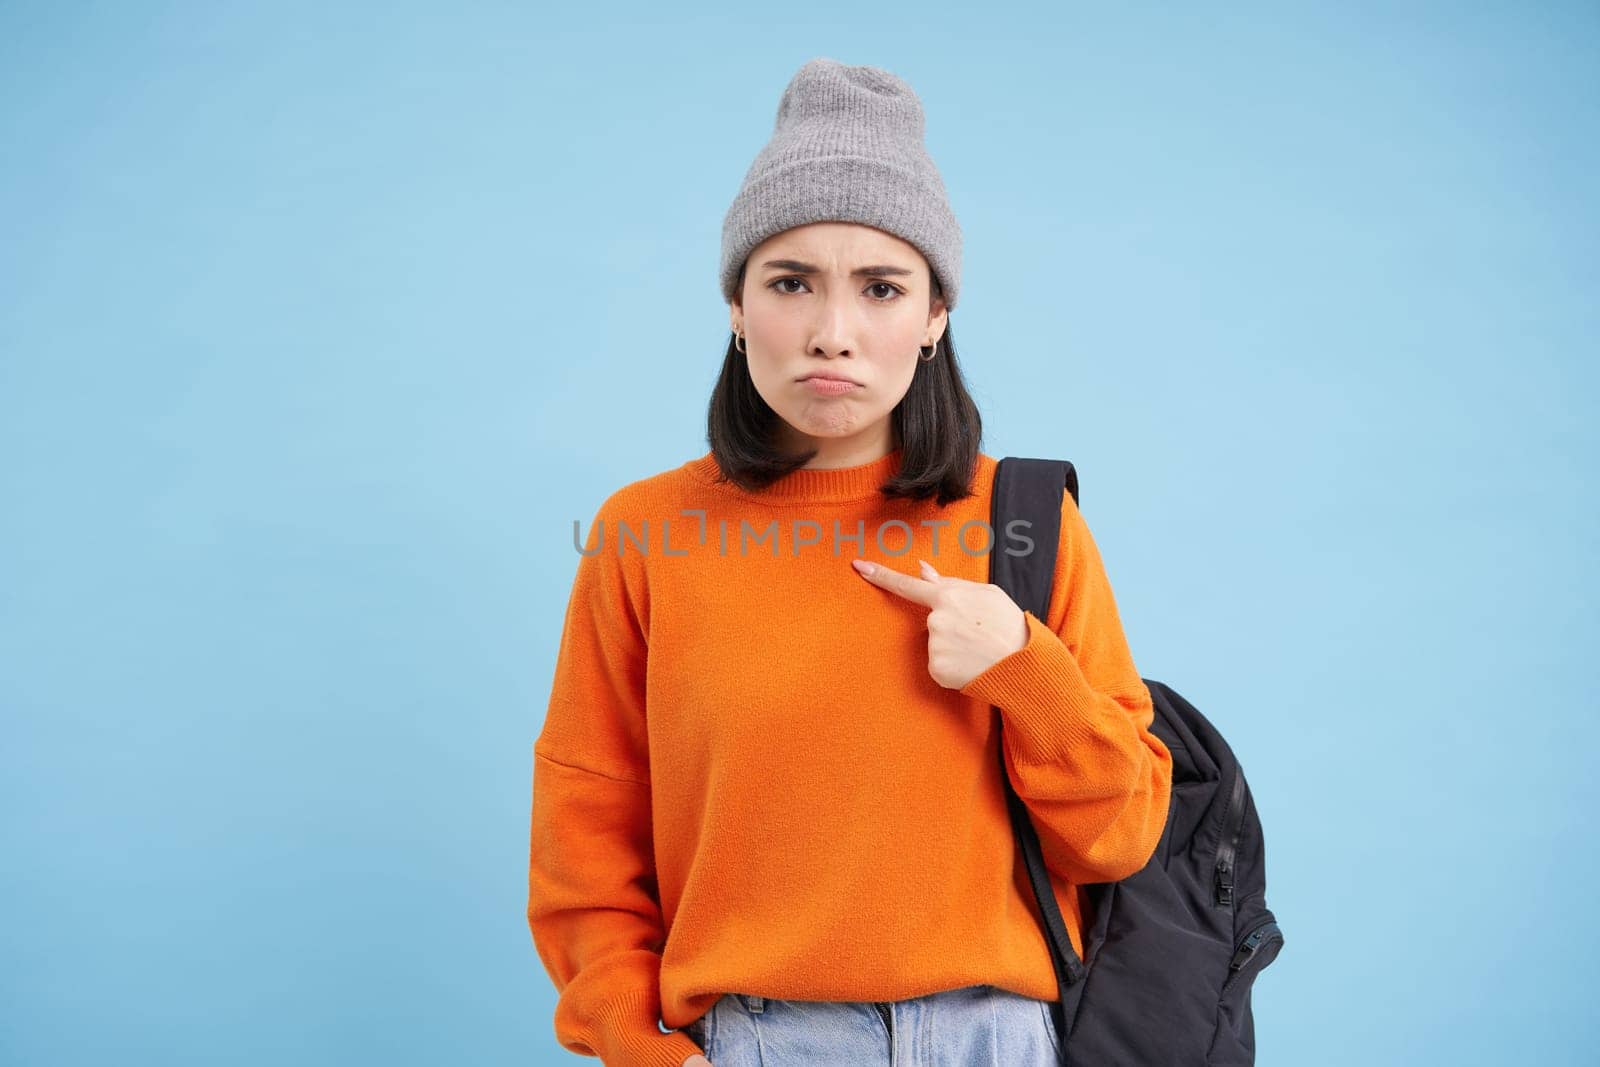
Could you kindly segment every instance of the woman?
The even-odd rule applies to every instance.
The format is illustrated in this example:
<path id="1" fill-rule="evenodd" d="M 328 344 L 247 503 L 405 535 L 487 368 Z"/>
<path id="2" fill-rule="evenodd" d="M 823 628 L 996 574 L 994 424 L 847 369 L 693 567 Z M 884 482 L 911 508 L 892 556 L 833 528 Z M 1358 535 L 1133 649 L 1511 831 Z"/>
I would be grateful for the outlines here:
<path id="1" fill-rule="evenodd" d="M 996 459 L 979 452 L 980 420 L 959 373 L 947 323 L 959 286 L 960 233 L 923 142 L 923 110 L 911 88 L 889 72 L 817 58 L 802 66 L 783 94 L 772 139 L 757 158 L 725 220 L 720 277 L 733 332 L 710 406 L 709 453 L 616 490 L 598 509 L 566 611 L 549 707 L 535 750 L 528 918 L 536 948 L 559 991 L 554 1030 L 563 1047 L 623 1067 L 943 1064 L 1021 1066 L 1056 1063 L 1055 974 L 1008 816 L 997 746 L 1033 817 L 1074 947 L 1083 954 L 1079 884 L 1122 879 L 1144 867 L 1164 830 L 1171 782 L 1171 756 L 1149 729 L 1153 705 L 1131 657 L 1097 548 L 1070 495 L 1065 494 L 1050 617 L 1040 620 L 987 580 L 990 550 L 1026 551 L 987 526 Z"/>

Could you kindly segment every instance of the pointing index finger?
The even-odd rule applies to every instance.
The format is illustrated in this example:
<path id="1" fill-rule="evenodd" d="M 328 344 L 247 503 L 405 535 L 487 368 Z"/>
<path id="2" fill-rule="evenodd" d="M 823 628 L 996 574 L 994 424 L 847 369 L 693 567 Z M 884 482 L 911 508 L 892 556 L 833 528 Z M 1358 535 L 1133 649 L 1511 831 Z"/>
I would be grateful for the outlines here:
<path id="1" fill-rule="evenodd" d="M 935 586 L 932 582 L 894 570 L 883 565 L 857 559 L 852 561 L 852 565 L 871 583 L 930 609 L 934 605 Z"/>

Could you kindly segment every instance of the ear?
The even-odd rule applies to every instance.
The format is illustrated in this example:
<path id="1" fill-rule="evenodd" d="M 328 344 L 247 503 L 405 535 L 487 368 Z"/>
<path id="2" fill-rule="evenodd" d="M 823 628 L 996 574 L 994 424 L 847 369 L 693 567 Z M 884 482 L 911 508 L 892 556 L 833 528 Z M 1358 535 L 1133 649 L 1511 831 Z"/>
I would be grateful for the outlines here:
<path id="1" fill-rule="evenodd" d="M 931 299 L 928 330 L 932 341 L 936 344 L 942 337 L 948 322 L 948 313 L 942 296 Z"/>

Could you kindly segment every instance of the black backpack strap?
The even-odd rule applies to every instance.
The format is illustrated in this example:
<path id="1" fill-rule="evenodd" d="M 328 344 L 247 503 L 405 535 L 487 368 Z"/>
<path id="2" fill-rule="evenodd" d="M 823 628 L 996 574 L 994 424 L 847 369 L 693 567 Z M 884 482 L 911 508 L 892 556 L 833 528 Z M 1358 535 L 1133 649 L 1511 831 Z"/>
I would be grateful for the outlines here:
<path id="1" fill-rule="evenodd" d="M 1078 498 L 1076 470 L 1069 461 L 1006 457 L 998 462 L 992 493 L 991 516 L 995 543 L 991 550 L 990 581 L 1007 591 L 1018 605 L 1044 620 L 1049 606 L 1059 535 L 1063 488 L 1071 492 L 1075 502 Z M 1006 523 L 1021 519 L 1030 523 L 1021 531 L 1034 541 L 1033 549 L 1026 555 L 1013 555 L 998 547 L 1007 538 Z"/>
<path id="2" fill-rule="evenodd" d="M 994 531 L 990 557 L 990 581 L 1004 589 L 1019 606 L 1043 620 L 1048 614 L 1054 579 L 1064 489 L 1078 499 L 1076 471 L 1070 461 L 1007 457 L 998 462 L 992 490 L 991 521 Z M 1067 1039 L 1082 994 L 1085 966 L 1072 946 L 1049 877 L 1036 831 L 1024 801 L 1017 794 L 1005 765 L 1003 735 L 999 747 L 1002 774 L 1014 830 L 1023 852 L 1060 987 L 1061 1003 L 1052 1007 L 1061 1036 L 1062 1062 L 1066 1062 Z M 1031 552 L 1012 556 L 999 546 L 1009 540 L 1006 524 L 1022 518 L 1031 524 L 1019 530 L 1034 542 Z M 996 708 L 998 728 L 1003 729 L 1003 717 Z"/>

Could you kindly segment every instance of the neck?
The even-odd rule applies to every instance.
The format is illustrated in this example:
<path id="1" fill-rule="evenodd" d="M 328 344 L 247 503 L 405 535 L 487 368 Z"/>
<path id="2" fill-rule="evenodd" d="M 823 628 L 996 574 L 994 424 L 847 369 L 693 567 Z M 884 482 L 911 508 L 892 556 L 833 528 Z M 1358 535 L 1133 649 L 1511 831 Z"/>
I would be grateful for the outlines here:
<path id="1" fill-rule="evenodd" d="M 800 469 L 805 470 L 825 470 L 855 467 L 880 460 L 899 447 L 900 443 L 896 441 L 885 419 L 880 431 L 866 432 L 843 438 L 815 437 L 791 430 L 786 436 L 785 445 L 787 452 L 801 452 L 816 449 L 816 455 Z"/>

